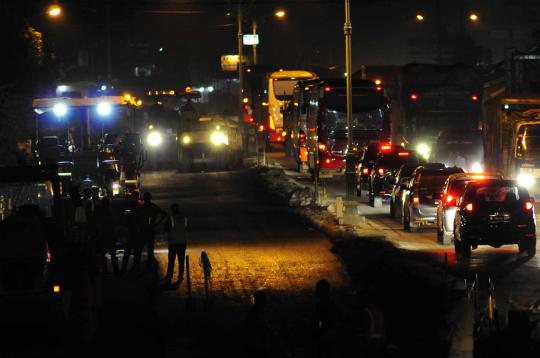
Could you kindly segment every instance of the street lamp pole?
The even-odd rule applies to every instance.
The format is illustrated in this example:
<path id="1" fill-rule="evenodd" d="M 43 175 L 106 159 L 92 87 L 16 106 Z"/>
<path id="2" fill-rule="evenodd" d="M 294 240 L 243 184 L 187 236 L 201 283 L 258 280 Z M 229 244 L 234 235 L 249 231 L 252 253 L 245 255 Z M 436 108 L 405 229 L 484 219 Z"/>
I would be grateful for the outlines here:
<path id="1" fill-rule="evenodd" d="M 242 123 L 243 115 L 243 87 L 244 83 L 243 70 L 243 64 L 242 60 L 243 56 L 243 36 L 242 21 L 243 23 L 241 2 L 239 0 L 238 7 L 238 14 L 237 18 L 238 24 L 238 75 L 239 82 L 238 91 L 238 115 L 239 123 Z"/>
<path id="2" fill-rule="evenodd" d="M 356 189 L 355 154 L 353 148 L 353 134 L 352 111 L 352 47 L 351 42 L 352 26 L 350 16 L 350 0 L 345 0 L 345 21 L 344 25 L 346 72 L 346 87 L 347 109 L 347 143 L 346 166 L 345 176 L 346 178 L 346 197 L 348 202 L 352 201 L 355 197 Z M 355 205 L 345 205 L 346 211 L 344 216 L 349 216 L 354 215 Z"/>
<path id="3" fill-rule="evenodd" d="M 253 65 L 257 65 L 257 45 L 255 40 L 254 39 L 253 45 Z M 253 20 L 252 25 L 252 27 L 254 38 L 257 34 L 257 24 L 256 20 Z"/>

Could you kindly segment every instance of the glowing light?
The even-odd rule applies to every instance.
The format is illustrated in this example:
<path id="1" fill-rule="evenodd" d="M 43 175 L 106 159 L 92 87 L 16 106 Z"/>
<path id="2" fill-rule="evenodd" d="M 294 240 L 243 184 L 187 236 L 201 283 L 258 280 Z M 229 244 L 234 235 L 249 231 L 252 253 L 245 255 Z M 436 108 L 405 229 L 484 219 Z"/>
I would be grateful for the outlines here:
<path id="1" fill-rule="evenodd" d="M 47 13 L 50 17 L 57 17 L 61 15 L 62 13 L 62 8 L 58 5 L 52 5 L 48 8 Z"/>
<path id="2" fill-rule="evenodd" d="M 98 104 L 96 108 L 97 112 L 100 116 L 107 116 L 111 113 L 112 109 L 111 105 L 109 103 L 105 102 L 102 102 Z"/>
<path id="3" fill-rule="evenodd" d="M 420 155 L 426 159 L 428 159 L 430 155 L 431 149 L 431 148 L 428 144 L 424 143 L 419 143 L 417 147 L 417 150 Z"/>
<path id="4" fill-rule="evenodd" d="M 107 86 L 105 85 L 103 85 L 100 87 L 101 91 L 106 91 L 107 90 Z"/>
<path id="5" fill-rule="evenodd" d="M 59 294 L 61 292 L 61 288 L 60 285 L 53 285 L 53 292 L 57 294 Z"/>
<path id="6" fill-rule="evenodd" d="M 186 137 L 185 135 L 182 139 L 182 142 L 185 144 L 189 144 L 191 142 L 191 138 L 190 137 L 186 135 Z"/>
<path id="7" fill-rule="evenodd" d="M 532 210 L 534 206 L 533 203 L 532 203 L 528 201 L 529 202 L 526 202 L 525 206 L 526 210 Z"/>
<path id="8" fill-rule="evenodd" d="M 286 14 L 287 13 L 283 10 L 278 10 L 273 14 L 277 17 L 280 18 L 284 18 Z"/>
<path id="9" fill-rule="evenodd" d="M 332 89 L 333 88 L 329 86 L 325 86 L 324 89 L 325 92 L 330 92 Z"/>
<path id="10" fill-rule="evenodd" d="M 419 197 L 413 197 L 413 201 L 412 199 L 413 204 L 419 204 Z"/>
<path id="11" fill-rule="evenodd" d="M 377 85 L 378 86 L 382 84 L 382 81 L 379 79 L 375 79 L 375 85 Z"/>
<path id="12" fill-rule="evenodd" d="M 476 162 L 472 164 L 471 169 L 472 172 L 480 173 L 483 172 L 483 168 L 481 163 L 477 162 Z"/>
<path id="13" fill-rule="evenodd" d="M 470 212 L 474 211 L 473 210 L 473 205 L 472 203 L 468 203 L 465 207 L 466 210 Z"/>
<path id="14" fill-rule="evenodd" d="M 124 95 L 124 100 L 128 102 L 131 100 L 131 94 L 127 93 L 125 94 Z"/>
<path id="15" fill-rule="evenodd" d="M 470 98 L 474 101 L 477 101 L 478 100 L 478 96 L 474 95 Z"/>
<path id="16" fill-rule="evenodd" d="M 143 104 L 142 100 L 138 99 L 140 100 L 137 100 L 136 104 L 137 106 L 141 106 Z"/>
<path id="17" fill-rule="evenodd" d="M 243 98 L 243 103 L 248 103 L 249 101 L 249 99 L 247 98 Z"/>
<path id="18" fill-rule="evenodd" d="M 156 131 L 152 131 L 152 132 L 148 134 L 147 138 L 147 142 L 150 147 L 157 147 L 162 144 L 163 139 L 162 134 Z"/>
<path id="19" fill-rule="evenodd" d="M 210 139 L 213 144 L 216 145 L 228 144 L 228 139 L 226 135 L 224 133 L 216 131 L 211 134 L 211 138 Z"/>
<path id="20" fill-rule="evenodd" d="M 411 101 L 416 101 L 418 99 L 418 95 L 416 93 L 412 93 L 410 96 Z"/>
<path id="21" fill-rule="evenodd" d="M 213 86 L 209 86 L 208 88 L 207 86 L 207 91 L 210 93 L 214 91 L 214 87 Z"/>
<path id="22" fill-rule="evenodd" d="M 151 125 L 148 125 L 148 130 L 153 130 L 154 129 L 154 125 L 153 124 L 149 124 Z"/>
<path id="23" fill-rule="evenodd" d="M 528 173 L 520 173 L 517 178 L 518 184 L 527 188 L 528 188 L 532 187 L 535 183 L 535 179 L 533 175 Z"/>
<path id="24" fill-rule="evenodd" d="M 470 21 L 475 22 L 477 22 L 479 20 L 479 16 L 475 13 L 471 13 L 469 16 Z"/>
<path id="25" fill-rule="evenodd" d="M 416 20 L 422 22 L 420 21 L 424 21 L 424 19 L 425 19 L 423 14 L 419 13 L 417 14 L 416 15 Z"/>
<path id="26" fill-rule="evenodd" d="M 58 103 L 54 105 L 53 109 L 53 113 L 58 117 L 62 117 L 66 115 L 68 110 L 67 106 L 63 103 Z"/>

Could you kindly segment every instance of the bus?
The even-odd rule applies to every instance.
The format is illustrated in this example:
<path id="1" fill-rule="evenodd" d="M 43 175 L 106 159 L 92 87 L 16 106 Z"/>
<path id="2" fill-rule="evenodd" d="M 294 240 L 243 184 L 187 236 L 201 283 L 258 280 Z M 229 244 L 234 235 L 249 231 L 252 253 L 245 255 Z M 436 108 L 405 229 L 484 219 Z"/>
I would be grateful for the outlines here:
<path id="1" fill-rule="evenodd" d="M 353 111 L 353 148 L 347 148 L 347 112 L 346 83 L 344 78 L 339 79 L 319 79 L 299 82 L 293 92 L 293 101 L 291 119 L 291 131 L 290 136 L 293 142 L 293 154 L 300 168 L 307 165 L 311 172 L 327 178 L 344 171 L 345 167 L 345 156 L 349 150 L 356 152 L 371 143 L 390 140 L 390 109 L 389 104 L 380 87 L 375 85 L 374 81 L 353 79 L 352 83 Z"/>
<path id="2" fill-rule="evenodd" d="M 270 73 L 267 77 L 267 101 L 268 115 L 267 130 L 269 143 L 284 143 L 287 134 L 284 130 L 283 121 L 283 113 L 288 103 L 292 98 L 294 88 L 298 81 L 315 79 L 316 75 L 312 72 L 301 70 L 282 70 Z"/>

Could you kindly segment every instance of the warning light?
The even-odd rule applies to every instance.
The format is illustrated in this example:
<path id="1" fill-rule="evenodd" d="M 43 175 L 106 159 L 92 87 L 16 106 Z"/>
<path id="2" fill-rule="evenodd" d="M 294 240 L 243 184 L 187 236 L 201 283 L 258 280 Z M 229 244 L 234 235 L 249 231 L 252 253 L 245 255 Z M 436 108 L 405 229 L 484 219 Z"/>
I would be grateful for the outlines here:
<path id="1" fill-rule="evenodd" d="M 477 101 L 478 100 L 478 96 L 474 95 L 471 97 L 472 101 Z"/>
<path id="2" fill-rule="evenodd" d="M 381 85 L 382 83 L 383 82 L 379 79 L 375 79 L 375 81 L 374 81 L 377 86 Z"/>
<path id="3" fill-rule="evenodd" d="M 418 95 L 416 93 L 412 93 L 410 96 L 411 101 L 416 101 L 418 99 Z"/>
<path id="4" fill-rule="evenodd" d="M 53 292 L 57 294 L 61 292 L 61 288 L 60 285 L 53 285 Z"/>
<path id="5" fill-rule="evenodd" d="M 264 125 L 260 124 L 258 128 L 259 131 L 262 132 L 264 131 Z"/>
<path id="6" fill-rule="evenodd" d="M 185 88 L 185 92 L 187 93 L 191 93 L 192 91 L 192 87 L 189 87 L 189 86 Z"/>

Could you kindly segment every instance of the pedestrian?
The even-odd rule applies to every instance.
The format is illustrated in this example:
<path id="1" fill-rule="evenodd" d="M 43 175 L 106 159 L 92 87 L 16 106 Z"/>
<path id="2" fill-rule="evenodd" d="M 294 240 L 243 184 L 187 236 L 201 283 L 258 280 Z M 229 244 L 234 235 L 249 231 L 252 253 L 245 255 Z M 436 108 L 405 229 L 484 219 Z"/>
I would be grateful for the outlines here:
<path id="1" fill-rule="evenodd" d="M 185 253 L 186 252 L 188 231 L 188 218 L 180 212 L 180 208 L 178 204 L 171 204 L 171 213 L 168 217 L 165 226 L 165 231 L 167 232 L 168 246 L 168 261 L 166 277 L 164 284 L 166 286 L 170 285 L 173 277 L 175 260 L 178 259 L 178 283 L 183 282 Z"/>
<path id="2" fill-rule="evenodd" d="M 259 357 L 261 358 L 268 357 L 269 339 L 269 330 L 265 314 L 267 301 L 267 297 L 265 291 L 259 290 L 253 294 L 254 303 L 249 311 L 245 320 L 245 327 L 246 343 L 245 347 L 246 353 L 246 357 Z"/>
<path id="3" fill-rule="evenodd" d="M 317 282 L 315 287 L 316 299 L 316 319 L 315 336 L 317 343 L 317 347 L 318 357 L 337 357 L 337 333 L 338 309 L 331 297 L 330 293 L 331 289 L 331 285 L 325 278 Z"/>
<path id="4" fill-rule="evenodd" d="M 130 198 L 128 208 L 125 212 L 125 221 L 124 221 L 127 231 L 127 236 L 125 241 L 124 252 L 122 263 L 122 273 L 126 273 L 128 267 L 130 255 L 133 251 L 134 261 L 132 272 L 138 272 L 140 267 L 141 255 L 142 249 L 144 245 L 141 234 L 139 221 L 140 215 L 140 210 L 139 191 L 132 191 Z"/>
<path id="5" fill-rule="evenodd" d="M 139 222 L 143 244 L 147 244 L 148 262 L 150 264 L 155 262 L 154 253 L 155 231 L 156 227 L 162 223 L 167 217 L 167 213 L 165 212 L 158 206 L 152 202 L 152 196 L 150 192 L 145 192 L 143 196 L 143 203 L 139 208 Z"/>
<path id="6" fill-rule="evenodd" d="M 106 257 L 106 253 L 109 253 L 111 260 L 111 264 L 115 275 L 119 273 L 118 259 L 116 255 L 116 242 L 114 232 L 114 224 L 110 207 L 110 201 L 107 197 L 101 198 L 101 205 L 95 207 L 96 226 L 98 233 L 98 247 L 103 273 L 108 273 L 108 262 Z"/>
<path id="7" fill-rule="evenodd" d="M 378 302 L 377 296 L 377 292 L 369 292 L 366 297 L 365 304 L 362 314 L 362 327 L 366 353 L 366 357 L 378 357 L 382 356 L 386 348 L 386 331 L 385 316 L 383 311 Z"/>

